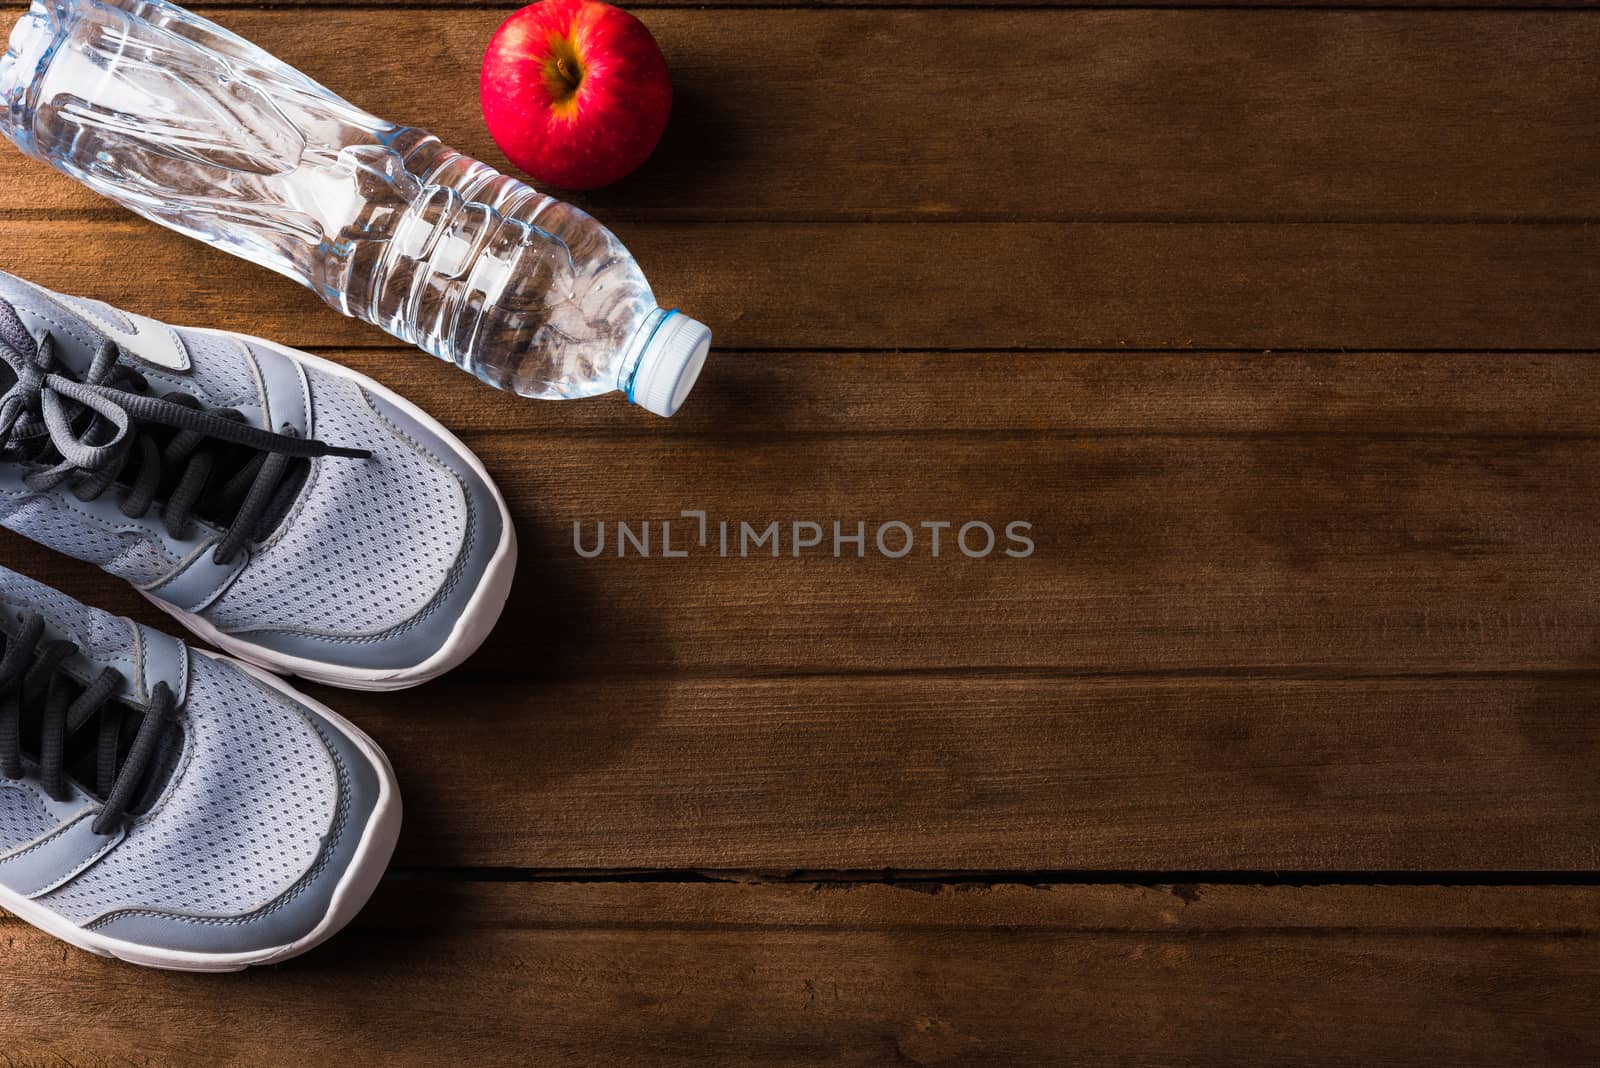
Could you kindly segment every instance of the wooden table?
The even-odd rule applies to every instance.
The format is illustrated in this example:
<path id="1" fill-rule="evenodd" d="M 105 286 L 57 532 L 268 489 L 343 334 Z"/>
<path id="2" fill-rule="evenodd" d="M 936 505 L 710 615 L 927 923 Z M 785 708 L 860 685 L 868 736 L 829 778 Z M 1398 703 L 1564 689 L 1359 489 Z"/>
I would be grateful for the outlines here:
<path id="1" fill-rule="evenodd" d="M 407 792 L 408 822 L 392 875 L 351 931 L 291 965 L 228 978 L 169 976 L 95 959 L 9 920 L 0 961 L 0 1048 L 19 1063 L 416 1062 L 860 1064 L 1594 1062 L 1600 1052 L 1600 302 L 1600 13 L 1573 5 L 1220 6 L 745 5 L 719 3 L 638 7 L 675 69 L 679 105 L 661 150 L 637 177 L 583 199 L 637 253 L 661 296 L 714 326 L 719 347 L 691 403 L 669 423 L 613 399 L 555 405 L 504 397 L 321 306 L 306 290 L 133 218 L 9 149 L 0 154 L 2 266 L 44 283 L 177 321 L 247 330 L 330 355 L 401 389 L 467 438 L 499 480 L 516 514 L 525 551 L 507 616 L 482 653 L 450 680 L 393 697 L 316 691 L 384 744 Z M 477 61 L 504 7 L 274 3 L 208 11 L 379 114 L 418 124 L 498 166 L 476 106 Z M 894 560 L 871 537 L 886 521 L 1031 522 L 1031 555 L 915 551 Z M 679 558 L 576 554 L 572 527 L 673 520 L 705 510 L 712 544 Z M 96 604 L 159 622 L 124 585 L 5 534 L 4 561 Z M 717 521 L 781 524 L 782 552 L 715 553 Z M 824 547 L 791 555 L 793 521 L 823 525 Z M 827 542 L 866 523 L 865 558 Z"/>

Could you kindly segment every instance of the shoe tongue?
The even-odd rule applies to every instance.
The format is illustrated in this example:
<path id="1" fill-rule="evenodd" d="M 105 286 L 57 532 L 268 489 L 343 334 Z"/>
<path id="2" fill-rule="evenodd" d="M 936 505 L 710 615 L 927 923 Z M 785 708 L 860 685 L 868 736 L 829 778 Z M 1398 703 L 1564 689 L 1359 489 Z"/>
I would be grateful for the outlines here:
<path id="1" fill-rule="evenodd" d="M 6 301 L 0 301 L 0 343 L 18 356 L 31 362 L 37 358 L 37 345 L 27 327 L 19 316 L 15 306 Z M 11 383 L 15 382 L 17 373 L 9 367 L 9 360 L 6 370 L 11 371 Z"/>
<path id="2" fill-rule="evenodd" d="M 13 396 L 22 377 L 32 380 L 37 372 L 38 345 L 15 305 L 0 298 L 0 404 Z M 36 415 L 28 413 L 25 406 L 20 416 L 0 441 L 0 451 L 11 457 L 20 442 L 42 436 L 43 428 Z"/>
<path id="3" fill-rule="evenodd" d="M 37 353 L 36 337 L 49 333 L 51 355 L 56 364 L 80 377 L 88 372 L 95 354 L 107 337 L 88 317 L 64 300 L 14 276 L 0 272 L 0 339 L 32 359 Z"/>
<path id="4" fill-rule="evenodd" d="M 80 380 L 92 367 L 95 356 L 107 339 L 106 335 L 68 303 L 13 276 L 0 272 L 0 402 L 14 390 L 19 378 L 32 378 L 28 371 L 38 369 L 40 352 L 39 338 L 48 334 L 50 369 Z M 24 415 L 21 432 L 37 435 L 41 427 Z"/>
<path id="5" fill-rule="evenodd" d="M 162 725 L 156 739 L 156 749 L 128 807 L 129 814 L 139 815 L 149 811 L 167 787 L 182 758 L 186 740 L 181 725 L 175 721 L 169 721 Z M 97 782 L 98 748 L 97 732 L 91 725 L 84 728 L 68 742 L 66 765 L 68 773 L 79 782 L 95 791 Z M 117 745 L 117 765 L 120 769 L 132 749 L 142 722 L 142 715 L 123 714 Z"/>
<path id="6" fill-rule="evenodd" d="M 0 301 L 0 406 L 10 397 L 19 380 L 19 370 L 15 363 L 23 361 L 31 361 L 36 350 L 32 339 L 10 305 Z M 14 435 L 8 432 L 0 442 L 0 452 L 7 449 Z M 19 421 L 26 422 L 28 418 L 24 413 Z M 10 430 L 17 430 L 14 424 Z"/>

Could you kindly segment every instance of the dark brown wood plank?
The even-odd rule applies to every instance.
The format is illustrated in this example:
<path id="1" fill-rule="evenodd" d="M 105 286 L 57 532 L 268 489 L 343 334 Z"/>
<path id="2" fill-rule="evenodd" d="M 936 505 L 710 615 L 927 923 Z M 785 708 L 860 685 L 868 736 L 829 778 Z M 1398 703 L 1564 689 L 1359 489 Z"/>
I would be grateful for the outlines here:
<path id="1" fill-rule="evenodd" d="M 15 1062 L 276 1064 L 350 1056 L 387 1063 L 692 1064 L 1047 1064 L 1070 1050 L 1073 1063 L 1584 1064 L 1600 1055 L 1597 892 L 1593 888 L 979 887 L 923 892 L 910 888 L 702 885 L 461 885 L 389 882 L 375 907 L 333 945 L 286 966 L 241 977 L 164 976 L 85 956 L 11 921 L 0 968 L 0 1041 Z"/>
<path id="2" fill-rule="evenodd" d="M 616 396 L 571 403 L 534 402 L 481 387 L 451 366 L 396 342 L 391 348 L 322 350 L 322 354 L 425 404 L 431 414 L 458 433 L 508 432 L 558 436 L 582 432 L 636 433 L 662 439 L 838 434 L 1036 432 L 1075 436 L 1118 435 L 1232 436 L 1301 434 L 1423 438 L 1600 436 L 1600 363 L 1593 354 L 1566 353 L 1241 352 L 774 352 L 719 350 L 686 406 L 668 423 L 646 418 Z"/>
<path id="3" fill-rule="evenodd" d="M 1600 21 L 1588 13 L 1523 12 L 974 11 L 953 19 L 944 11 L 673 11 L 644 12 L 675 66 L 679 110 L 658 155 L 634 178 L 579 200 L 607 221 L 887 219 L 1085 220 L 1364 220 L 1590 218 L 1600 216 L 1600 112 L 1580 105 L 1600 93 Z M 482 50 L 505 11 L 442 12 L 382 8 L 314 13 L 226 9 L 217 18 L 385 118 L 424 126 L 468 153 L 505 167 L 480 118 L 478 82 Z M 0 156 L 0 211 L 58 212 L 95 206 L 94 195 L 6 150 Z M 361 81 L 350 78 L 351 55 L 363 56 Z"/>
<path id="4" fill-rule="evenodd" d="M 319 691 L 319 695 L 382 740 L 405 787 L 410 821 L 400 848 L 400 863 L 573 869 L 954 870 L 1590 871 L 1600 865 L 1600 790 L 1592 770 L 1600 760 L 1600 732 L 1591 713 L 1600 697 L 1595 678 L 1371 680 L 1359 681 L 1207 678 L 1077 680 L 979 676 L 973 677 L 868 677 L 753 680 L 632 679 L 552 685 L 459 678 L 413 694 L 385 697 Z"/>
<path id="5" fill-rule="evenodd" d="M 682 420 L 662 421 L 608 400 L 546 404 L 505 398 L 418 354 L 386 351 L 360 357 L 466 431 L 509 497 L 523 541 L 523 564 L 510 610 L 525 626 L 493 636 L 477 668 L 521 672 L 529 624 L 546 652 L 537 672 L 550 679 L 683 670 L 712 675 L 1002 669 L 1078 673 L 1231 669 L 1364 674 L 1592 670 L 1600 643 L 1600 603 L 1585 562 L 1599 534 L 1600 469 L 1591 461 L 1600 383 L 1587 356 L 1170 356 L 1098 354 L 1007 357 L 1005 389 L 986 387 L 984 355 L 851 356 L 738 354 L 714 365 Z M 947 530 L 937 559 L 922 521 L 1032 522 L 1036 551 L 1027 559 L 961 557 Z M 892 519 L 918 526 L 919 546 L 907 559 L 885 559 L 869 541 L 864 559 L 832 557 L 832 522 L 845 534 Z M 660 521 L 674 520 L 680 550 L 695 525 L 682 510 L 707 509 L 713 535 L 687 559 L 661 559 Z M 616 521 L 655 529 L 652 559 L 616 558 Z M 66 584 L 82 573 L 11 538 L 8 557 Z M 780 559 L 766 545 L 740 557 L 740 523 L 759 529 L 781 524 Z M 822 523 L 828 544 L 793 557 L 793 522 Z M 575 522 L 591 547 L 600 521 L 611 530 L 604 558 L 582 560 L 572 548 Z M 75 592 L 100 600 L 114 584 L 96 578 Z M 729 522 L 729 556 L 722 556 L 714 531 Z"/>
<path id="6" fill-rule="evenodd" d="M 709 671 L 908 670 L 994 666 L 1101 671 L 1267 667 L 1379 673 L 1592 668 L 1600 645 L 1600 601 L 1585 561 L 1600 532 L 1600 479 L 1590 442 L 1261 437 L 1240 439 L 1032 438 L 845 437 L 749 442 L 544 441 L 474 438 L 519 515 L 526 551 L 513 607 L 537 619 L 539 604 L 566 608 L 549 629 L 553 655 L 576 670 L 696 668 Z M 872 544 L 833 551 L 832 526 L 871 533 L 891 518 L 910 524 L 1027 521 L 1036 547 L 1028 558 L 965 559 L 946 541 L 938 558 L 924 530 L 912 556 L 889 560 Z M 685 559 L 662 559 L 658 524 L 655 559 L 618 559 L 614 524 L 606 556 L 587 562 L 575 556 L 573 525 L 610 521 L 677 518 L 683 509 L 705 509 L 732 532 L 726 558 L 716 542 Z M 759 530 L 775 520 L 784 527 L 778 559 L 739 547 L 740 522 Z M 820 522 L 831 540 L 820 555 L 792 556 L 793 521 Z M 503 670 L 521 662 L 508 633 L 490 645 L 482 666 Z M 680 549 L 692 522 L 679 520 Z"/>
<path id="7" fill-rule="evenodd" d="M 538 674 L 552 679 L 679 671 L 718 675 L 1005 669 L 1075 673 L 1240 670 L 1367 674 L 1591 670 L 1600 649 L 1600 598 L 1587 560 L 1600 532 L 1600 479 L 1592 441 L 1248 437 L 1244 438 L 864 437 L 675 440 L 651 437 L 528 438 L 472 437 L 511 501 L 524 546 L 509 612 L 519 625 L 494 634 L 474 664 L 486 671 L 527 671 L 527 641 L 539 643 Z M 989 522 L 998 545 L 985 559 L 966 559 L 945 529 L 938 558 L 921 522 Z M 686 552 L 696 523 L 678 517 L 685 508 L 709 511 L 709 543 L 680 559 L 663 559 L 660 520 L 677 519 L 672 545 Z M 903 560 L 880 554 L 873 533 L 888 519 L 909 523 L 918 540 Z M 617 522 L 652 523 L 652 556 L 617 558 Z M 10 538 L 7 558 L 61 580 L 64 566 Z M 1033 555 L 1008 559 L 1001 531 L 1012 521 L 1032 522 Z M 792 522 L 822 523 L 824 546 L 792 554 Z M 607 552 L 589 561 L 574 552 L 575 523 L 590 549 L 599 522 L 608 523 Z M 778 522 L 782 542 L 740 549 L 741 522 L 757 533 Z M 864 524 L 866 545 L 832 544 L 833 521 L 848 535 Z M 729 522 L 729 554 L 718 546 L 717 522 Z M 972 530 L 969 548 L 981 552 L 982 530 Z"/>
<path id="8" fill-rule="evenodd" d="M 715 329 L 718 346 L 740 348 L 942 349 L 1031 348 L 1263 348 L 1600 349 L 1600 263 L 1592 227 L 1583 225 L 1123 224 L 739 224 L 624 224 L 617 231 L 638 256 L 663 304 L 680 306 Z M 243 261 L 138 220 L 88 221 L 6 221 L 7 269 L 50 287 L 95 297 L 168 321 L 241 329 L 297 345 L 371 345 L 389 341 L 378 329 L 333 314 L 309 292 Z"/>

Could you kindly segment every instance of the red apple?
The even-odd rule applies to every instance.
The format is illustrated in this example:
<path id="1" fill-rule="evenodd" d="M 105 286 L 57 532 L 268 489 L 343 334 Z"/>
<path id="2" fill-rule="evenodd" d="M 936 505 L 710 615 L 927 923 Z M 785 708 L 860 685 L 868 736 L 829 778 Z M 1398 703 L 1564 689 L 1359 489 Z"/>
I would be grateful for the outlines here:
<path id="1" fill-rule="evenodd" d="M 637 168 L 651 153 L 664 131 L 671 108 L 671 80 L 665 58 L 649 31 L 636 17 L 599 0 L 544 0 L 518 10 L 500 26 L 489 43 L 481 69 L 480 94 L 485 123 L 496 142 L 511 161 L 539 182 L 570 189 L 595 188 L 615 181 Z"/>

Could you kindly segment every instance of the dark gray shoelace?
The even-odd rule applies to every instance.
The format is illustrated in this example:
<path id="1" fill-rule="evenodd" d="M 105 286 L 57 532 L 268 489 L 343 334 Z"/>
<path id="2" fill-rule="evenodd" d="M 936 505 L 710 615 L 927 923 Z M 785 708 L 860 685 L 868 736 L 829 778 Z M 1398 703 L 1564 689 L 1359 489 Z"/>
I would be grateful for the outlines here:
<path id="1" fill-rule="evenodd" d="M 69 752 L 88 744 L 82 728 L 98 717 L 93 754 L 96 792 L 104 804 L 91 829 L 98 835 L 115 833 L 154 763 L 162 730 L 175 708 L 173 694 L 164 682 L 154 687 L 150 708 L 142 713 L 111 700 L 124 682 L 119 672 L 107 667 L 85 688 L 63 670 L 63 664 L 79 650 L 70 642 L 45 639 L 44 623 L 38 615 L 23 618 L 21 632 L 16 637 L 0 636 L 0 778 L 22 779 L 24 736 L 35 741 L 41 786 L 56 800 L 67 801 L 66 774 Z M 131 716 L 142 716 L 130 747 L 123 751 L 123 736 Z"/>
<path id="2" fill-rule="evenodd" d="M 115 484 L 123 488 L 120 510 L 131 519 L 146 516 L 164 485 L 168 488 L 160 516 L 170 536 L 184 539 L 204 493 L 210 513 L 222 513 L 225 532 L 212 553 L 217 564 L 230 563 L 257 534 L 262 520 L 281 498 L 292 460 L 332 456 L 366 460 L 371 453 L 253 427 L 236 410 L 205 410 L 197 399 L 182 393 L 151 397 L 145 378 L 119 361 L 116 344 L 105 340 L 81 381 L 70 377 L 54 360 L 48 334 L 36 344 L 10 305 L 0 301 L 0 357 L 15 375 L 16 382 L 0 402 L 0 451 L 32 444 L 31 461 L 50 465 L 25 477 L 27 487 L 43 494 L 69 481 L 80 500 L 95 500 Z M 251 455 L 236 470 L 214 485 L 219 446 L 237 446 Z M 163 427 L 164 442 L 151 431 Z"/>

